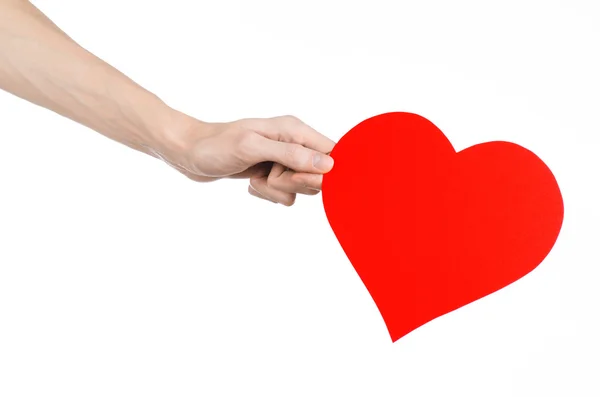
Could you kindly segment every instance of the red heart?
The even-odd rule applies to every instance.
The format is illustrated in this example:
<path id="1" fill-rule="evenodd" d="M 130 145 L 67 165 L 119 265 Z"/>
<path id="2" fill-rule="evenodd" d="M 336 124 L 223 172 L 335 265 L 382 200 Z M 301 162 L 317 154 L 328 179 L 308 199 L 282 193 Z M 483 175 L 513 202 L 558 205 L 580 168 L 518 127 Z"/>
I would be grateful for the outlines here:
<path id="1" fill-rule="evenodd" d="M 326 215 L 336 237 L 379 309 L 393 342 L 432 320 L 499 290 L 525 276 L 541 263 L 555 244 L 562 226 L 564 210 L 562 197 L 557 182 L 548 167 L 532 152 L 513 143 L 497 141 L 475 145 L 457 153 L 445 135 L 427 119 L 411 113 L 394 112 L 372 117 L 359 124 L 342 137 L 331 154 L 335 161 L 334 168 L 323 178 L 322 195 Z"/>

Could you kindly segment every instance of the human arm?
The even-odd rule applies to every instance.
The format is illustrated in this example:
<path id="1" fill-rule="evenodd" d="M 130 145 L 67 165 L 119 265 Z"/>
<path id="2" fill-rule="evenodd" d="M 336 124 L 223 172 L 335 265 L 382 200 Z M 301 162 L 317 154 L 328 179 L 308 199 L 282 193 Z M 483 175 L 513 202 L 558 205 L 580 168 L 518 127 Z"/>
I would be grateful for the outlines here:
<path id="1" fill-rule="evenodd" d="M 249 193 L 288 205 L 292 204 L 296 193 L 315 194 L 320 190 L 322 174 L 332 169 L 332 159 L 325 154 L 332 150 L 334 143 L 299 120 L 290 116 L 265 119 L 247 119 L 224 123 L 207 123 L 186 115 L 166 105 L 161 99 L 79 45 L 27 0 L 0 0 L 0 88 L 28 101 L 53 111 L 120 143 L 163 160 L 190 178 L 197 181 L 210 181 L 225 177 L 249 178 L 251 186 Z M 313 166 L 314 160 L 323 161 L 323 167 Z"/>

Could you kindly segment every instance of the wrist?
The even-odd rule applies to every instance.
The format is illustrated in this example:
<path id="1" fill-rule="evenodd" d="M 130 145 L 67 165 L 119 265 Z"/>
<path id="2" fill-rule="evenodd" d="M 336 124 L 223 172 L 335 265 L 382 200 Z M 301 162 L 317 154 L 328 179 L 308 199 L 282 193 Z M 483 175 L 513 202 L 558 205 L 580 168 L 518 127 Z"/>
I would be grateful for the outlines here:
<path id="1" fill-rule="evenodd" d="M 152 120 L 148 125 L 146 137 L 143 146 L 151 151 L 153 155 L 158 155 L 163 158 L 180 158 L 186 156 L 198 140 L 206 134 L 208 134 L 211 124 L 196 119 L 172 108 L 163 103 L 162 105 L 156 107 L 150 120 Z"/>

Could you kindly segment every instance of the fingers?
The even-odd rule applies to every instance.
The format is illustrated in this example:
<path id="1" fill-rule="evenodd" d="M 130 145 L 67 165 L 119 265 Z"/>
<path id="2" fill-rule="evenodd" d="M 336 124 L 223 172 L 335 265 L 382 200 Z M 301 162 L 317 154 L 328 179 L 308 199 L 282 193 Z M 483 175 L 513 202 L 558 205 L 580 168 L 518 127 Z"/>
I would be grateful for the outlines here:
<path id="1" fill-rule="evenodd" d="M 275 203 L 279 203 L 286 206 L 290 206 L 294 204 L 296 198 L 296 194 L 282 191 L 270 186 L 267 181 L 269 177 L 265 176 L 266 177 L 255 177 L 250 179 L 249 193 L 257 197 L 265 199 Z"/>
<path id="2" fill-rule="evenodd" d="M 278 203 L 266 197 L 261 194 L 250 185 L 248 187 L 248 191 L 251 195 L 261 199 L 269 201 L 273 203 Z"/>
<path id="3" fill-rule="evenodd" d="M 261 135 L 272 140 L 298 144 L 307 148 L 323 153 L 330 153 L 333 149 L 335 142 L 323 135 L 294 116 L 280 116 L 267 119 L 253 119 L 249 122 L 255 127 L 255 131 Z"/>
<path id="4" fill-rule="evenodd" d="M 316 174 L 323 174 L 329 172 L 332 168 L 334 163 L 333 158 L 326 154 L 305 147 L 299 144 L 276 141 L 260 136 L 253 140 L 253 148 L 247 152 L 256 157 L 252 160 L 256 162 L 270 161 L 277 163 L 298 172 Z"/>
<path id="5" fill-rule="evenodd" d="M 250 178 L 250 186 L 248 190 L 251 195 L 288 206 L 293 205 L 297 194 L 314 195 L 318 194 L 321 188 L 323 175 L 331 170 L 335 163 L 330 155 L 336 143 L 293 116 L 284 116 L 267 119 L 246 119 L 222 125 L 205 137 L 203 145 L 198 144 L 194 155 L 203 161 L 201 165 L 195 164 L 187 170 L 180 170 L 191 179 L 200 181 L 215 180 L 222 177 L 239 178 Z"/>
<path id="6" fill-rule="evenodd" d="M 228 178 L 235 179 L 246 179 L 254 177 L 259 177 L 266 176 L 270 173 L 273 163 L 271 162 L 262 162 L 255 165 L 239 173 L 228 176 Z"/>
<path id="7" fill-rule="evenodd" d="M 307 195 L 315 195 L 319 193 L 323 176 L 315 174 L 298 173 L 287 169 L 280 164 L 275 164 L 268 176 L 267 181 L 268 186 L 287 193 L 297 193 Z"/>

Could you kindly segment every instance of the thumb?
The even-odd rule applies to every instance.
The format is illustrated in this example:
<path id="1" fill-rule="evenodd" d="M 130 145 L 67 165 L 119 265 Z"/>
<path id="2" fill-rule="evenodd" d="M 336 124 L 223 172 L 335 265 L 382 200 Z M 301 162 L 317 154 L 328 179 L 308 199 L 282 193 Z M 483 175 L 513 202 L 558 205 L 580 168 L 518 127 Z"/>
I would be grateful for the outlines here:
<path id="1" fill-rule="evenodd" d="M 297 172 L 303 172 L 317 174 L 321 174 L 329 172 L 332 168 L 334 164 L 333 158 L 326 154 L 305 147 L 299 144 L 276 141 L 262 137 L 256 141 L 257 146 L 255 152 L 260 158 L 257 162 L 270 161 L 278 163 Z"/>

